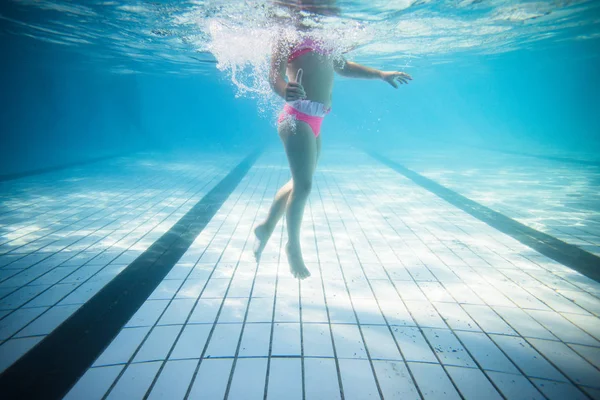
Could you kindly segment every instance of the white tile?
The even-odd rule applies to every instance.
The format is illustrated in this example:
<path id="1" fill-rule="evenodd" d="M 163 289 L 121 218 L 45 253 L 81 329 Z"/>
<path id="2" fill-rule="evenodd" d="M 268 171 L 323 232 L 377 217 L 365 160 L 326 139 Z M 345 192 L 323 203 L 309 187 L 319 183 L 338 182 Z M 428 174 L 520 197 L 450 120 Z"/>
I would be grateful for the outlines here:
<path id="1" fill-rule="evenodd" d="M 557 338 L 528 314 L 524 311 L 518 308 L 510 307 L 493 307 L 494 310 L 515 330 L 522 336 L 527 337 L 555 340 Z"/>
<path id="2" fill-rule="evenodd" d="M 374 297 L 369 298 L 365 297 L 360 298 L 353 298 L 352 301 L 356 314 L 360 324 L 376 324 L 385 325 L 386 323 L 379 309 L 379 307 Z"/>
<path id="3" fill-rule="evenodd" d="M 353 301 L 360 298 L 373 298 L 373 294 L 369 285 L 367 279 L 362 276 L 352 279 L 346 276 L 346 280 L 349 293 Z"/>
<path id="4" fill-rule="evenodd" d="M 459 304 L 474 304 L 481 305 L 486 304 L 479 297 L 476 293 L 471 290 L 468 285 L 460 282 L 453 282 L 451 283 L 445 283 L 444 286 L 447 290 Z"/>
<path id="5" fill-rule="evenodd" d="M 104 265 L 85 265 L 78 269 L 73 272 L 73 273 L 62 280 L 61 283 L 82 283 L 89 279 L 104 267 Z"/>
<path id="6" fill-rule="evenodd" d="M 287 277 L 287 270 L 282 278 L 281 273 L 281 269 L 280 271 L 280 277 L 277 283 L 277 298 L 289 297 L 295 299 L 299 298 L 299 284 L 297 279 L 291 277 Z"/>
<path id="7" fill-rule="evenodd" d="M 499 291 L 494 288 L 491 284 L 483 283 L 478 283 L 476 284 L 469 284 L 469 287 L 486 303 L 491 306 L 515 306 L 515 304 L 509 300 L 506 296 Z"/>
<path id="8" fill-rule="evenodd" d="M 511 282 L 496 283 L 496 287 L 509 297 L 509 299 L 522 308 L 530 309 L 549 310 L 548 303 L 541 302 L 538 298 L 534 297 L 535 293 L 531 289 L 540 289 L 537 287 L 529 287 L 525 290 L 519 286 Z"/>
<path id="9" fill-rule="evenodd" d="M 454 303 L 455 301 L 453 297 L 449 293 L 439 282 L 418 282 L 419 286 L 431 303 L 438 302 L 450 302 Z"/>
<path id="10" fill-rule="evenodd" d="M 269 371 L 269 376 L 267 392 L 267 399 L 303 399 L 302 384 L 302 367 L 300 358 L 272 358 Z"/>
<path id="11" fill-rule="evenodd" d="M 31 338 L 10 339 L 0 345 L 0 374 L 41 341 L 44 337 L 35 337 Z"/>
<path id="12" fill-rule="evenodd" d="M 185 280 L 194 268 L 194 263 L 182 263 L 178 262 L 169 272 L 164 279 L 169 280 L 176 279 L 181 280 Z"/>
<path id="13" fill-rule="evenodd" d="M 212 327 L 212 325 L 204 324 L 197 325 L 193 324 L 187 324 L 184 328 L 172 352 L 169 357 L 170 360 L 177 359 L 200 358 L 203 351 L 209 334 Z"/>
<path id="14" fill-rule="evenodd" d="M 123 363 L 127 363 L 133 354 L 150 330 L 150 327 L 141 327 L 137 328 L 130 328 L 122 329 L 111 343 L 97 359 L 93 365 L 94 366 L 98 366 Z"/>
<path id="15" fill-rule="evenodd" d="M 380 279 L 387 279 L 387 274 L 382 264 L 376 263 L 363 263 L 362 266 L 365 274 L 369 280 Z"/>
<path id="16" fill-rule="evenodd" d="M 157 326 L 153 328 L 150 334 L 134 358 L 133 362 L 140 362 L 164 360 L 166 359 L 167 355 L 175 341 L 182 328 L 182 325 L 173 325 L 171 326 Z"/>
<path id="17" fill-rule="evenodd" d="M 416 324 L 409 312 L 398 296 L 398 301 L 379 301 L 379 306 L 389 325 L 404 326 L 416 326 Z"/>
<path id="18" fill-rule="evenodd" d="M 247 318 L 247 322 L 271 322 L 273 318 L 273 311 L 274 301 L 273 297 L 253 297 L 250 302 Z"/>
<path id="19" fill-rule="evenodd" d="M 230 388 L 228 399 L 235 400 L 258 400 L 264 398 L 266 377 L 267 362 L 267 358 L 241 358 L 237 360 Z"/>
<path id="20" fill-rule="evenodd" d="M 149 300 L 169 300 L 173 298 L 183 283 L 183 280 L 163 280 L 158 286 L 152 293 L 148 299 Z"/>
<path id="21" fill-rule="evenodd" d="M 178 360 L 176 361 L 167 361 L 148 397 L 149 400 L 160 399 L 166 399 L 170 400 L 183 399 L 191 382 L 192 377 L 199 360 Z"/>
<path id="22" fill-rule="evenodd" d="M 500 400 L 503 398 L 494 387 L 486 376 L 479 369 L 465 368 L 449 366 L 447 369 L 448 373 L 465 399 L 466 400 L 475 400 L 479 399 Z"/>
<path id="23" fill-rule="evenodd" d="M 276 276 L 269 274 L 262 274 L 259 272 L 256 277 L 255 282 L 254 288 L 252 293 L 252 297 L 268 297 L 273 298 L 275 291 Z"/>
<path id="24" fill-rule="evenodd" d="M 442 328 L 448 328 L 432 304 L 427 301 L 411 301 L 405 301 L 405 303 L 412 316 L 417 323 L 419 327 Z"/>
<path id="25" fill-rule="evenodd" d="M 302 297 L 301 301 L 302 313 L 302 322 L 321 322 L 326 323 L 329 321 L 328 317 L 327 310 L 324 299 L 321 294 L 321 297 Z"/>
<path id="26" fill-rule="evenodd" d="M 450 329 L 437 329 L 423 328 L 422 330 L 442 364 L 447 365 L 451 365 L 465 367 L 476 367 L 475 363 Z"/>
<path id="27" fill-rule="evenodd" d="M 573 323 L 595 338 L 595 339 L 600 340 L 600 318 L 590 315 L 571 314 L 563 313 L 562 316 L 566 318 Z"/>
<path id="28" fill-rule="evenodd" d="M 130 364 L 125 371 L 109 394 L 106 400 L 136 399 L 143 398 L 148 390 L 160 368 L 162 362 L 148 362 L 146 363 Z"/>
<path id="29" fill-rule="evenodd" d="M 594 347 L 579 345 L 574 345 L 572 344 L 568 346 L 576 351 L 579 355 L 583 357 L 589 362 L 597 368 L 600 368 L 600 347 Z"/>
<path id="30" fill-rule="evenodd" d="M 24 286 L 20 288 L 11 294 L 7 296 L 0 299 L 0 309 L 9 310 L 17 309 L 22 306 L 26 303 L 33 299 L 45 290 L 51 287 L 48 285 L 36 285 L 34 286 Z M 28 303 L 27 306 L 31 306 Z"/>
<path id="31" fill-rule="evenodd" d="M 588 314 L 586 311 L 571 301 L 555 291 L 542 285 L 537 286 L 532 286 L 526 289 L 554 310 L 560 312 L 573 313 Z"/>
<path id="32" fill-rule="evenodd" d="M 373 365 L 384 399 L 397 399 L 401 400 L 420 399 L 420 397 L 414 383 L 404 362 L 396 361 L 373 360 Z"/>
<path id="33" fill-rule="evenodd" d="M 433 304 L 436 309 L 442 317 L 445 322 L 453 329 L 459 330 L 476 331 L 482 331 L 478 326 L 462 308 L 459 304 L 453 303 L 444 303 L 438 302 Z"/>
<path id="34" fill-rule="evenodd" d="M 23 308 L 17 310 L 0 320 L 0 340 L 5 340 L 12 336 L 19 330 L 32 321 L 49 308 L 45 307 L 41 307 L 39 308 Z"/>
<path id="35" fill-rule="evenodd" d="M 550 400 L 561 400 L 565 399 L 574 400 L 587 400 L 588 398 L 583 392 L 569 382 L 556 382 L 533 378 L 532 381 L 541 392 Z"/>
<path id="36" fill-rule="evenodd" d="M 394 338 L 390 332 L 388 326 L 370 325 L 362 325 L 362 331 L 369 353 L 370 359 L 393 360 L 402 360 L 402 356 L 400 354 Z"/>
<path id="37" fill-rule="evenodd" d="M 305 382 L 305 391 L 306 399 L 315 400 L 332 400 L 341 398 L 336 367 L 334 359 L 322 358 L 304 358 Z"/>
<path id="38" fill-rule="evenodd" d="M 392 327 L 392 332 L 406 361 L 438 362 L 432 350 L 419 329 L 411 327 Z"/>
<path id="39" fill-rule="evenodd" d="M 187 279 L 178 291 L 175 297 L 178 299 L 197 299 L 200 295 L 206 284 L 206 279 Z M 211 296 L 205 295 L 206 291 L 202 295 L 203 299 Z M 207 288 L 208 291 L 208 285 Z"/>
<path id="40" fill-rule="evenodd" d="M 346 359 L 339 359 L 339 366 L 342 383 L 344 398 L 349 400 L 356 399 L 379 398 L 379 395 L 372 369 L 368 360 Z"/>
<path id="41" fill-rule="evenodd" d="M 221 279 L 211 278 L 206 285 L 201 297 L 204 299 L 213 298 L 223 298 L 224 296 L 230 281 L 229 279 Z"/>
<path id="42" fill-rule="evenodd" d="M 581 344 L 595 346 L 600 346 L 600 342 L 595 339 L 556 312 L 548 312 L 532 310 L 527 310 L 528 313 L 557 337 L 565 342 L 576 344 Z"/>
<path id="43" fill-rule="evenodd" d="M 191 323 L 208 323 L 212 324 L 215 320 L 222 303 L 223 299 L 199 299 L 192 313 L 188 322 Z"/>
<path id="44" fill-rule="evenodd" d="M 461 397 L 452 384 L 446 373 L 439 364 L 429 364 L 409 362 L 408 367 L 412 372 L 415 380 L 425 400 L 437 400 L 460 399 Z"/>
<path id="45" fill-rule="evenodd" d="M 528 341 L 563 373 L 573 380 L 575 383 L 592 387 L 597 387 L 600 380 L 600 372 L 571 349 L 563 343 L 537 339 L 529 339 Z"/>
<path id="46" fill-rule="evenodd" d="M 301 355 L 301 348 L 300 325 L 299 323 L 275 323 L 273 327 L 272 355 L 293 355 Z"/>
<path id="47" fill-rule="evenodd" d="M 327 305 L 329 312 L 330 319 L 331 323 L 356 323 L 356 319 L 352 305 L 348 297 L 327 297 Z"/>
<path id="48" fill-rule="evenodd" d="M 123 368 L 123 366 L 106 366 L 108 367 L 91 368 L 82 376 L 64 398 L 66 400 L 76 400 L 83 399 L 98 400 L 102 399 L 105 394 L 120 372 Z"/>
<path id="49" fill-rule="evenodd" d="M 520 373 L 513 363 L 504 355 L 500 349 L 488 336 L 483 333 L 473 332 L 459 332 L 461 331 L 455 333 L 463 343 L 472 356 L 480 365 L 485 370 L 492 370 L 516 374 Z"/>
<path id="50" fill-rule="evenodd" d="M 330 329 L 328 324 L 303 323 L 303 337 L 304 355 L 310 357 L 331 357 L 334 355 Z"/>
<path id="51" fill-rule="evenodd" d="M 236 351 L 242 327 L 242 324 L 217 324 L 215 327 L 206 352 L 204 357 L 233 357 Z"/>
<path id="52" fill-rule="evenodd" d="M 365 350 L 365 346 L 361 337 L 358 326 L 354 325 L 331 324 L 332 331 L 334 340 L 334 344 L 338 358 L 361 358 L 366 359 L 367 355 Z"/>
<path id="53" fill-rule="evenodd" d="M 239 351 L 239 357 L 267 357 L 269 354 L 269 348 L 271 336 L 271 323 L 246 323 L 242 335 L 242 339 Z"/>
<path id="54" fill-rule="evenodd" d="M 527 376 L 558 381 L 566 381 L 566 378 L 541 356 L 534 348 L 529 345 L 526 340 L 520 337 L 511 337 L 500 335 L 489 335 L 497 344 L 510 358 Z"/>
<path id="55" fill-rule="evenodd" d="M 188 399 L 192 400 L 205 399 L 222 399 L 224 398 L 232 366 L 233 359 L 203 359 L 191 389 Z"/>
<path id="56" fill-rule="evenodd" d="M 179 299 L 175 298 L 177 299 L 173 299 L 160 319 L 158 323 L 160 325 L 165 325 L 184 324 L 190 314 L 195 303 L 195 299 Z"/>
<path id="57" fill-rule="evenodd" d="M 399 294 L 404 301 L 428 301 L 425 295 L 417 284 L 413 281 L 398 281 L 394 280 L 393 282 Z"/>
<path id="58" fill-rule="evenodd" d="M 227 295 L 229 297 L 249 297 L 252 289 L 252 285 L 254 280 L 254 275 L 255 269 L 254 267 L 247 269 L 246 268 L 250 266 L 240 265 L 233 279 Z"/>
<path id="59" fill-rule="evenodd" d="M 545 398 L 524 376 L 490 371 L 488 375 L 502 393 L 507 399 L 522 399 L 541 400 Z"/>
<path id="60" fill-rule="evenodd" d="M 21 337 L 41 335 L 45 335 L 49 334 L 73 314 L 79 307 L 79 305 L 67 305 L 65 306 L 54 306 L 18 333 L 15 337 Z"/>
<path id="61" fill-rule="evenodd" d="M 280 297 L 278 296 L 275 303 L 275 311 L 274 322 L 299 322 L 300 320 L 299 297 Z"/>
<path id="62" fill-rule="evenodd" d="M 229 297 L 225 299 L 219 316 L 218 323 L 239 323 L 243 322 L 246 313 L 246 309 L 248 305 L 248 298 L 229 298 Z"/>
<path id="63" fill-rule="evenodd" d="M 584 292 L 580 291 L 564 290 L 559 290 L 558 293 L 571 300 L 581 307 L 588 311 L 593 313 L 598 316 L 600 316 L 600 300 L 597 296 L 600 294 L 600 289 L 596 289 L 595 296 L 589 293 Z M 598 288 L 598 282 L 592 281 L 597 286 Z"/>
<path id="64" fill-rule="evenodd" d="M 484 332 L 491 333 L 495 333 L 511 335 L 516 335 L 516 332 L 497 315 L 491 307 L 480 305 L 463 305 L 463 308 L 480 327 Z"/>
<path id="65" fill-rule="evenodd" d="M 169 303 L 168 300 L 149 300 L 142 304 L 142 305 L 134 315 L 128 322 L 124 327 L 129 327 L 152 326 L 157 322 L 160 316 L 166 308 Z"/>

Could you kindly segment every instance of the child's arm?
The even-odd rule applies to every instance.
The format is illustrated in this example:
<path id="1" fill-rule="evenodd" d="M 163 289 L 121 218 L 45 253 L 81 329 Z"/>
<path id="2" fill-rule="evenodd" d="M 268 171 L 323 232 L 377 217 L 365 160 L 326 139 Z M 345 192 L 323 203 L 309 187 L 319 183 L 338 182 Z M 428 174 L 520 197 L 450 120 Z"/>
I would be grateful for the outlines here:
<path id="1" fill-rule="evenodd" d="M 347 61 L 344 57 L 342 59 L 336 62 L 334 66 L 337 73 L 343 76 L 355 78 L 377 79 L 381 79 L 387 82 L 395 88 L 397 88 L 396 80 L 402 84 L 408 83 L 408 80 L 412 80 L 411 76 L 403 72 L 392 71 L 392 72 L 381 71 L 373 68 L 367 67 L 353 62 Z"/>
<path id="2" fill-rule="evenodd" d="M 303 98 L 306 96 L 303 88 L 300 83 L 292 82 L 287 82 L 285 78 L 287 63 L 288 52 L 282 40 L 278 40 L 273 49 L 272 53 L 269 80 L 271 87 L 275 92 L 277 94 L 287 101 L 291 101 Z"/>

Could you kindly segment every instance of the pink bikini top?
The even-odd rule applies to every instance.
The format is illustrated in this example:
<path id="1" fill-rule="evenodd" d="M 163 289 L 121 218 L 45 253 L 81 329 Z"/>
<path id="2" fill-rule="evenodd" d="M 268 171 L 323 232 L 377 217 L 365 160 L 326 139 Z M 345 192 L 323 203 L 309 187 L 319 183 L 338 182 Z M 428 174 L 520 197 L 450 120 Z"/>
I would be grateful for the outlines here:
<path id="1" fill-rule="evenodd" d="M 288 58 L 288 62 L 290 62 L 296 58 L 300 56 L 309 52 L 313 52 L 324 55 L 332 54 L 332 50 L 324 47 L 322 44 L 316 41 L 311 38 L 305 38 L 304 40 L 293 48 L 291 53 Z"/>

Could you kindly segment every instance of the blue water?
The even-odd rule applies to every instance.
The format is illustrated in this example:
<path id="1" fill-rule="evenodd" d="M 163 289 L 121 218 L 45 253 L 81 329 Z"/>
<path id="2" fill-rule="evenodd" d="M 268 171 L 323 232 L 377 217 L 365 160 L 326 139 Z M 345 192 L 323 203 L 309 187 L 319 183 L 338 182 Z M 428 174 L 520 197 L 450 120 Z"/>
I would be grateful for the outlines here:
<path id="1" fill-rule="evenodd" d="M 259 39 L 274 28 L 269 25 L 276 2 L 204 1 L 193 3 L 24 1 L 8 0 L 0 5 L 0 134 L 0 173 L 7 174 L 148 147 L 160 149 L 183 147 L 248 148 L 278 141 L 273 120 L 280 103 L 261 86 L 261 55 L 268 54 L 268 42 Z M 395 90 L 381 82 L 336 78 L 332 113 L 323 126 L 324 139 L 328 144 L 366 143 L 387 146 L 428 146 L 447 142 L 535 152 L 569 151 L 588 157 L 600 149 L 600 23 L 600 9 L 598 1 L 536 2 L 496 1 L 455 1 L 429 2 L 407 1 L 338 1 L 339 15 L 321 19 L 322 26 L 338 36 L 347 58 L 380 69 L 407 71 L 415 80 Z M 231 77 L 252 89 L 244 93 Z M 216 34 L 215 25 L 224 29 Z M 237 77 L 231 66 L 237 66 Z"/>

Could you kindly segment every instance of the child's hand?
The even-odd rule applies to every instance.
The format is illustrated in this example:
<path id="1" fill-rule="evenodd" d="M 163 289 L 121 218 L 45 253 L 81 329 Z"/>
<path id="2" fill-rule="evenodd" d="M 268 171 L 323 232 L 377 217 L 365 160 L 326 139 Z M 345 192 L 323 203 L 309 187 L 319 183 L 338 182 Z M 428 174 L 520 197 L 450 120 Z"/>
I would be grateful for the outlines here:
<path id="1" fill-rule="evenodd" d="M 300 83 L 294 82 L 288 82 L 285 89 L 285 101 L 293 101 L 306 98 L 306 94 L 303 87 Z"/>
<path id="2" fill-rule="evenodd" d="M 411 76 L 403 72 L 383 72 L 382 70 L 381 75 L 381 79 L 387 82 L 396 89 L 398 86 L 396 82 L 396 81 L 400 82 L 402 84 L 408 83 L 408 80 L 412 80 Z"/>

